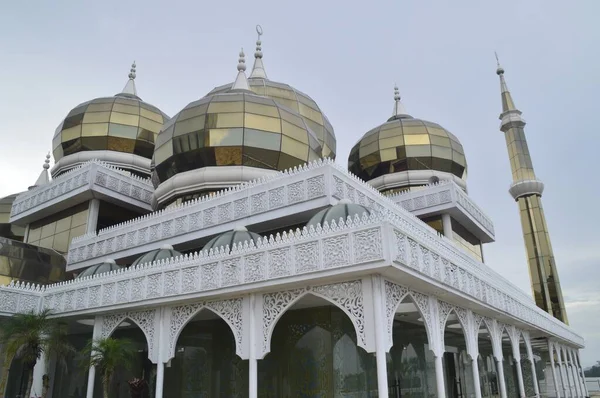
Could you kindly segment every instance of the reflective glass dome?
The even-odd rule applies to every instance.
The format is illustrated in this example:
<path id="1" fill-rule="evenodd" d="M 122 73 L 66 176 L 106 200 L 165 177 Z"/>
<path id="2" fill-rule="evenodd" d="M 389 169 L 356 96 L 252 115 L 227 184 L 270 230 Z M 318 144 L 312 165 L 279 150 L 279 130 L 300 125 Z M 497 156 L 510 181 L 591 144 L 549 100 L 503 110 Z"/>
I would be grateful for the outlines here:
<path id="1" fill-rule="evenodd" d="M 92 276 L 97 274 L 101 274 L 110 272 L 116 270 L 123 268 L 116 264 L 114 260 L 109 259 L 104 262 L 90 267 L 85 270 L 78 275 L 76 279 Z"/>
<path id="2" fill-rule="evenodd" d="M 364 135 L 361 139 L 351 150 L 348 161 L 348 169 L 363 180 L 368 181 L 386 174 L 414 170 L 434 170 L 450 173 L 465 180 L 467 165 L 463 148 L 457 137 L 438 124 L 413 118 L 409 116 L 402 117 L 393 117 L 387 122 L 373 129 Z"/>
<path id="3" fill-rule="evenodd" d="M 172 246 L 166 245 L 159 249 L 156 249 L 144 254 L 136 259 L 130 266 L 135 266 L 139 264 L 143 264 L 164 259 L 180 256 L 183 254 L 178 251 L 174 250 Z"/>
<path id="4" fill-rule="evenodd" d="M 261 78 L 249 78 L 248 81 L 250 88 L 256 94 L 270 98 L 279 104 L 283 105 L 293 110 L 299 114 L 315 134 L 322 148 L 320 157 L 327 157 L 335 159 L 336 155 L 336 140 L 333 128 L 329 121 L 314 100 L 307 95 L 288 85 Z M 231 88 L 232 83 L 214 88 L 207 96 L 219 93 L 228 92 Z"/>
<path id="5" fill-rule="evenodd" d="M 361 205 L 355 204 L 346 199 L 342 199 L 334 206 L 321 210 L 310 219 L 306 225 L 307 228 L 311 226 L 316 227 L 319 223 L 322 227 L 326 221 L 329 225 L 333 221 L 339 223 L 340 218 L 346 221 L 347 217 L 351 216 L 353 219 L 355 215 L 362 217 L 365 213 L 370 216 L 370 211 L 365 207 Z"/>
<path id="6" fill-rule="evenodd" d="M 155 107 L 142 101 L 135 95 L 121 93 L 113 97 L 99 98 L 83 103 L 74 108 L 57 128 L 53 140 L 53 154 L 56 162 L 64 156 L 84 151 L 108 150 L 138 155 L 150 159 L 153 153 L 155 138 L 164 122 L 168 120 L 168 116 Z"/>
<path id="7" fill-rule="evenodd" d="M 248 231 L 245 227 L 238 227 L 233 230 L 223 233 L 215 237 L 208 242 L 203 248 L 203 250 L 217 249 L 228 245 L 231 250 L 234 244 L 238 245 L 243 244 L 247 241 L 248 243 L 252 242 L 256 243 L 261 236 L 256 233 Z"/>
<path id="8" fill-rule="evenodd" d="M 248 93 L 237 92 L 213 95 L 191 103 L 164 125 L 157 138 L 154 156 L 155 170 L 161 183 L 181 172 L 212 166 L 226 166 L 241 165 L 281 171 L 320 158 L 321 150 L 317 137 L 305 121 L 296 112 L 268 98 Z"/>

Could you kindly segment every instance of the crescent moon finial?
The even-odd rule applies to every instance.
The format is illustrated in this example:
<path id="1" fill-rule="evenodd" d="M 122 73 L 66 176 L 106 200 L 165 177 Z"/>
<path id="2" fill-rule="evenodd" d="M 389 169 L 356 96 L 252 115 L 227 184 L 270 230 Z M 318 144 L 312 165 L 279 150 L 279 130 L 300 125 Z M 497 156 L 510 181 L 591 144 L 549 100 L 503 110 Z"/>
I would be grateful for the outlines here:
<path id="1" fill-rule="evenodd" d="M 261 25 L 258 25 L 257 23 L 256 27 L 256 31 L 259 37 L 260 39 L 260 37 L 263 33 L 263 29 L 262 29 Z"/>

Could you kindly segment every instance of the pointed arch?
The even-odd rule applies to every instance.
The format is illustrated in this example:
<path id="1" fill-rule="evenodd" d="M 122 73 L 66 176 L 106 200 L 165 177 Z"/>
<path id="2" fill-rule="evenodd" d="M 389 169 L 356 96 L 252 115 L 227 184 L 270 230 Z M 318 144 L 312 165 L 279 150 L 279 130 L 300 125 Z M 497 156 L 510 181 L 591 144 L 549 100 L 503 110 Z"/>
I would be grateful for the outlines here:
<path id="1" fill-rule="evenodd" d="M 462 328 L 462 332 L 465 342 L 467 352 L 472 359 L 473 348 L 472 339 L 469 333 L 469 327 L 466 310 L 443 301 L 439 301 L 439 328 L 442 345 L 442 349 L 445 345 L 445 333 L 446 325 L 451 314 L 455 314 Z"/>
<path id="2" fill-rule="evenodd" d="M 357 281 L 345 282 L 335 284 L 296 289 L 272 293 L 267 293 L 262 295 L 263 305 L 263 342 L 262 351 L 257 357 L 261 359 L 270 352 L 271 339 L 276 325 L 281 317 L 296 303 L 304 297 L 311 295 L 325 300 L 337 307 L 345 313 L 353 324 L 357 338 L 357 346 L 367 350 L 364 320 L 364 311 L 362 285 L 362 281 L 358 280 Z"/>
<path id="3" fill-rule="evenodd" d="M 126 312 L 108 315 L 102 317 L 102 325 L 100 334 L 100 338 L 106 338 L 110 337 L 121 323 L 126 320 L 130 321 L 138 327 L 143 333 L 146 339 L 148 350 L 148 357 L 151 362 L 156 363 L 158 355 L 156 348 L 155 335 L 155 331 L 157 324 L 157 317 L 159 313 L 157 309 L 149 310 L 134 312 Z"/>
<path id="4" fill-rule="evenodd" d="M 234 337 L 237 355 L 243 358 L 242 339 L 242 317 L 243 315 L 241 298 L 215 301 L 205 301 L 173 307 L 171 309 L 171 313 L 169 325 L 168 350 L 166 354 L 167 361 L 175 356 L 175 349 L 179 336 L 187 324 L 197 315 L 203 311 L 207 310 L 213 313 L 224 321 L 229 327 Z"/>
<path id="5" fill-rule="evenodd" d="M 386 352 L 390 351 L 393 345 L 393 323 L 395 314 L 401 304 L 406 298 L 410 298 L 415 305 L 423 320 L 429 344 L 429 349 L 434 352 L 435 346 L 432 331 L 431 319 L 428 296 L 411 290 L 405 287 L 386 280 L 385 285 L 386 314 L 387 318 L 387 339 Z"/>

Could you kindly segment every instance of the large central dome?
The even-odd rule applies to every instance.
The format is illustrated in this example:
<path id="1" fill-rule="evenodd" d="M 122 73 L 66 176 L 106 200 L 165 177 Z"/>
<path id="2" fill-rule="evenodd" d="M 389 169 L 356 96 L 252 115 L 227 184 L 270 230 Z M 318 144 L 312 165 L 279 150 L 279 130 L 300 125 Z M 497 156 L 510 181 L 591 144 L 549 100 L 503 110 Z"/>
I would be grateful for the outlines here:
<path id="1" fill-rule="evenodd" d="M 245 72 L 245 63 L 242 51 L 236 82 L 225 92 L 211 95 L 189 104 L 165 124 L 157 138 L 154 156 L 154 172 L 159 184 L 154 194 L 160 207 L 180 199 L 185 201 L 192 198 L 301 165 L 320 158 L 322 149 L 316 136 L 306 121 L 298 113 L 270 98 L 254 94 L 249 87 Z"/>
<path id="2" fill-rule="evenodd" d="M 262 59 L 263 55 L 261 46 L 260 35 L 263 32 L 257 28 L 259 34 L 259 38 L 255 54 L 255 63 L 251 74 L 248 79 L 249 89 L 256 94 L 261 96 L 265 96 L 272 99 L 278 103 L 297 112 L 316 135 L 322 148 L 321 157 L 335 159 L 336 155 L 336 140 L 333 127 L 325 115 L 317 104 L 311 97 L 304 93 L 287 84 L 276 82 L 268 79 L 264 67 Z M 230 90 L 232 82 L 215 88 L 206 95 L 208 96 L 226 92 Z"/>

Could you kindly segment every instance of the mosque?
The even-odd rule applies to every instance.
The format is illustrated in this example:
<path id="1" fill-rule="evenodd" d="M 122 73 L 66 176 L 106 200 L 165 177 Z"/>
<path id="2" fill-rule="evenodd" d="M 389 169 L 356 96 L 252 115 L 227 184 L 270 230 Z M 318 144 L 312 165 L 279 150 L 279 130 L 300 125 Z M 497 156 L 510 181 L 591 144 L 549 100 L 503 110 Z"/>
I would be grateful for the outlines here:
<path id="1" fill-rule="evenodd" d="M 350 151 L 346 168 L 337 157 L 335 131 L 322 109 L 309 95 L 267 76 L 261 44 L 262 28 L 259 32 L 252 71 L 246 75 L 245 54 L 241 52 L 234 82 L 220 85 L 171 117 L 138 96 L 134 63 L 124 89 L 116 95 L 96 98 L 73 107 L 56 129 L 52 143 L 53 167 L 48 155 L 38 180 L 26 191 L 0 199 L 0 301 L 0 317 L 47 309 L 67 324 L 71 342 L 80 350 L 89 340 L 110 337 L 134 340 L 139 354 L 132 369 L 120 371 L 112 380 L 111 397 L 129 397 L 127 381 L 136 376 L 148 382 L 147 397 L 353 398 L 446 397 L 587 397 L 579 352 L 585 341 L 569 326 L 541 200 L 544 185 L 535 175 L 524 132 L 525 123 L 506 85 L 503 69 L 498 64 L 502 104 L 500 129 L 506 138 L 513 178 L 510 192 L 520 211 L 533 293 L 530 297 L 484 263 L 483 245 L 495 242 L 493 223 L 467 193 L 467 157 L 458 138 L 439 124 L 409 115 L 396 88 L 391 116 L 365 133 Z M 81 370 L 81 354 L 70 356 L 65 367 L 42 355 L 33 371 L 32 397 L 40 396 L 44 379 L 49 382 L 49 396 L 56 398 L 102 397 L 101 377 L 95 369 Z M 21 397 L 27 374 L 17 359 L 10 366 L 5 397 Z"/>

